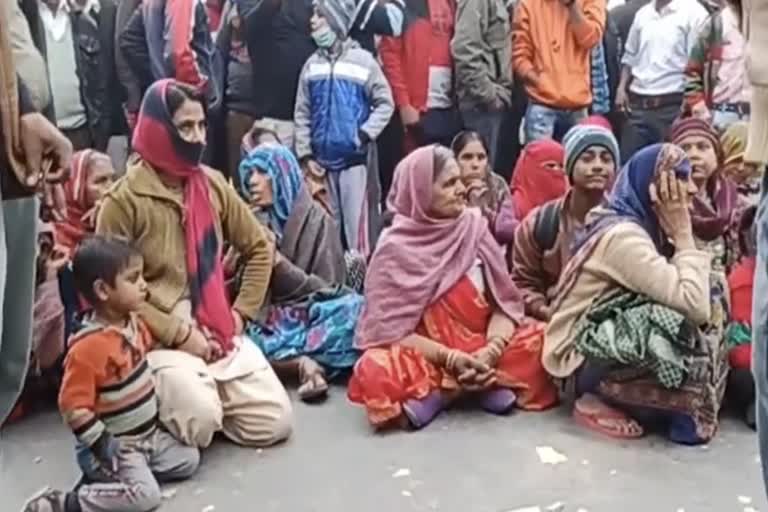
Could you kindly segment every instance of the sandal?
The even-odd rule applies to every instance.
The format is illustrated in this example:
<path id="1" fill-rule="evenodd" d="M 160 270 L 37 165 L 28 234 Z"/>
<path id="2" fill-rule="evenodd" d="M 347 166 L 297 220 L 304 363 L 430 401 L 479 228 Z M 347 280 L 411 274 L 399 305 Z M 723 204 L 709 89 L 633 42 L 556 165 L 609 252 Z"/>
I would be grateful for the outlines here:
<path id="1" fill-rule="evenodd" d="M 329 388 L 324 369 L 315 361 L 308 357 L 302 357 L 299 363 L 299 376 L 300 384 L 298 391 L 300 399 L 306 402 L 320 401 L 327 397 Z"/>
<path id="2" fill-rule="evenodd" d="M 573 412 L 573 418 L 577 424 L 610 437 L 620 439 L 636 439 L 644 436 L 644 431 L 640 424 L 622 412 L 607 405 L 593 395 L 586 394 L 577 400 Z"/>
<path id="3" fill-rule="evenodd" d="M 55 490 L 49 487 L 45 487 L 32 496 L 24 505 L 23 512 L 65 512 L 66 494 L 61 491 Z"/>

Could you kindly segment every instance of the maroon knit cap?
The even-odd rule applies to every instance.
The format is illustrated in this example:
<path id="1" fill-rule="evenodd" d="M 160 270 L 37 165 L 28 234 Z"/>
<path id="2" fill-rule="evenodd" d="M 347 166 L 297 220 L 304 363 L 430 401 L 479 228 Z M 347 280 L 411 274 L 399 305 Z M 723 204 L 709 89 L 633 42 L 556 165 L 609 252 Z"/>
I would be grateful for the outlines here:
<path id="1" fill-rule="evenodd" d="M 722 147 L 720 141 L 720 136 L 713 126 L 708 122 L 698 118 L 689 117 L 684 119 L 679 119 L 673 123 L 670 131 L 669 138 L 672 143 L 678 144 L 685 138 L 691 136 L 697 136 L 705 138 L 709 140 L 715 150 L 719 163 L 723 161 Z"/>

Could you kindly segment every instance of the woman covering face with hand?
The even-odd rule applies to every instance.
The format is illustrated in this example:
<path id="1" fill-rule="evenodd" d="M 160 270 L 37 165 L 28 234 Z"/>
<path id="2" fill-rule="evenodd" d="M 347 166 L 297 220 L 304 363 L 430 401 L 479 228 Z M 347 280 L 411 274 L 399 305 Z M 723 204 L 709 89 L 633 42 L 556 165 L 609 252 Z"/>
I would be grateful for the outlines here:
<path id="1" fill-rule="evenodd" d="M 722 359 L 721 339 L 711 336 L 705 327 L 710 319 L 710 254 L 696 248 L 688 205 L 696 190 L 686 153 L 671 144 L 658 144 L 642 149 L 623 167 L 605 204 L 589 213 L 585 234 L 577 243 L 578 249 L 564 270 L 555 295 L 543 353 L 543 364 L 554 377 L 573 379 L 577 395 L 573 415 L 579 424 L 611 437 L 636 438 L 645 433 L 642 424 L 631 415 L 642 408 L 647 416 L 666 425 L 669 439 L 686 445 L 708 442 L 716 433 L 727 368 Z"/>

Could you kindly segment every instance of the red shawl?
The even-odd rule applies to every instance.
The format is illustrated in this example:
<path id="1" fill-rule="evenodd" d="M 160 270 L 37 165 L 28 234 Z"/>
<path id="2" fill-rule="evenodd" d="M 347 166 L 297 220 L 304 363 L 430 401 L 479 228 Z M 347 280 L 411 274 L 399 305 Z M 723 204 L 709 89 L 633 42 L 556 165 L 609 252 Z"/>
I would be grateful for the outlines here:
<path id="1" fill-rule="evenodd" d="M 567 189 L 567 178 L 565 173 L 546 168 L 543 164 L 552 161 L 562 164 L 564 160 L 564 150 L 562 145 L 552 140 L 538 140 L 527 145 L 520 156 L 515 167 L 510 185 L 517 219 L 521 220 L 533 209 L 551 200 L 556 199 L 564 195 Z"/>
<path id="2" fill-rule="evenodd" d="M 95 154 L 93 150 L 87 149 L 74 154 L 72 159 L 70 176 L 63 186 L 66 205 L 65 219 L 54 223 L 54 231 L 56 243 L 69 249 L 71 255 L 75 249 L 86 235 L 93 232 L 95 217 L 92 212 L 95 205 L 87 203 L 87 184 L 91 158 Z"/>
<path id="3" fill-rule="evenodd" d="M 198 323 L 208 328 L 215 336 L 226 353 L 233 349 L 234 322 L 228 301 L 222 262 L 222 246 L 215 230 L 215 213 L 209 197 L 208 180 L 200 164 L 204 144 L 189 143 L 180 138 L 167 108 L 166 95 L 167 88 L 175 81 L 169 79 L 155 82 L 146 92 L 138 118 L 132 141 L 132 148 L 158 172 L 184 181 L 184 212 L 183 219 L 186 238 L 186 262 L 194 316 Z"/>

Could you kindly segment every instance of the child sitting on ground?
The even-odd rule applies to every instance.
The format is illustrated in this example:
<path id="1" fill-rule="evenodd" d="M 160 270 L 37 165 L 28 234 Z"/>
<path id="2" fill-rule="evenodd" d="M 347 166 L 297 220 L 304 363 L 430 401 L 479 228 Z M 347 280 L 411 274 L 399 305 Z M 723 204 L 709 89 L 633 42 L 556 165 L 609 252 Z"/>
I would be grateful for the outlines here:
<path id="1" fill-rule="evenodd" d="M 305 175 L 321 177 L 325 171 L 331 206 L 339 228 L 344 250 L 356 250 L 365 256 L 369 254 L 372 243 L 372 228 L 378 228 L 379 196 L 378 171 L 375 167 L 375 141 L 389 122 L 394 109 L 391 90 L 380 66 L 373 56 L 348 37 L 356 10 L 355 0 L 316 0 L 315 12 L 310 21 L 310 28 L 318 49 L 306 62 L 300 76 L 295 108 L 295 152 L 304 169 Z"/>
<path id="2" fill-rule="evenodd" d="M 150 333 L 135 312 L 147 296 L 147 287 L 142 274 L 143 261 L 139 253 L 123 241 L 94 236 L 81 243 L 73 259 L 73 273 L 77 289 L 93 308 L 85 318 L 82 330 L 72 337 L 64 366 L 64 377 L 59 396 L 59 405 L 62 415 L 77 439 L 77 458 L 84 475 L 83 484 L 70 493 L 46 488 L 27 502 L 23 512 L 73 512 L 118 511 L 143 512 L 156 509 L 162 503 L 158 482 L 189 478 L 199 465 L 199 449 L 181 444 L 157 423 L 157 401 L 151 372 L 145 356 L 153 344 Z"/>

